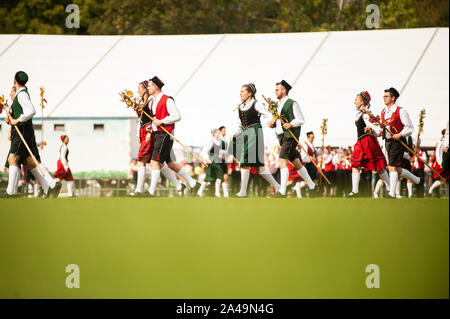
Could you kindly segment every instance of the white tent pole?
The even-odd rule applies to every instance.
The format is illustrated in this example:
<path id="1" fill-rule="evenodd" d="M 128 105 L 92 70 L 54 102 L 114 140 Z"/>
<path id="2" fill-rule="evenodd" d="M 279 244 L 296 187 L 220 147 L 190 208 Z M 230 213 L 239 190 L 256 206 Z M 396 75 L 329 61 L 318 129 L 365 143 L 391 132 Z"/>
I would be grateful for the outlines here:
<path id="1" fill-rule="evenodd" d="M 88 71 L 75 85 L 61 100 L 61 101 L 57 103 L 55 107 L 48 113 L 47 117 L 50 117 L 52 114 L 64 101 L 81 83 L 103 60 L 112 50 L 123 38 L 125 36 L 120 36 L 119 38 L 106 52 Z"/>
<path id="2" fill-rule="evenodd" d="M 292 87 L 294 87 L 297 82 L 309 65 L 314 58 L 320 50 L 321 49 L 323 45 L 329 37 L 331 33 L 332 32 L 327 32 L 326 36 L 324 37 L 319 45 L 311 56 L 307 62 L 303 67 L 298 75 L 292 84 Z"/>
<path id="3" fill-rule="evenodd" d="M 22 34 L 20 34 L 0 53 L 0 57 L 11 47 L 22 37 Z"/>
<path id="4" fill-rule="evenodd" d="M 174 95 L 174 97 L 178 95 L 181 91 L 194 76 L 207 60 L 214 52 L 227 35 L 225 34 L 223 34 L 223 35 L 202 61 L 196 68 L 192 73 L 180 87 L 176 92 Z"/>
<path id="5" fill-rule="evenodd" d="M 422 60 L 425 54 L 432 42 L 439 29 L 440 28 L 436 28 L 432 35 L 423 51 L 420 56 L 409 75 L 406 81 L 400 91 L 400 94 L 402 94 L 416 70 L 418 66 Z"/>

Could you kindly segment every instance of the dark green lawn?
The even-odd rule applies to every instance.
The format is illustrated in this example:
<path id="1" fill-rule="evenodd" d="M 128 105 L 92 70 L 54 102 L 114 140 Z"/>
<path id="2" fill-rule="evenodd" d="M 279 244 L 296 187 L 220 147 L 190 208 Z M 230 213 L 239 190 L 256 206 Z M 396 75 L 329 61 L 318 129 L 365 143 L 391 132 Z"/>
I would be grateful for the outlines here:
<path id="1" fill-rule="evenodd" d="M 347 199 L 240 199 L 190 198 L 181 199 L 78 198 L 74 199 L 4 199 L 0 201 L 0 298 L 449 298 L 449 199 L 403 199 L 399 200 Z M 80 288 L 68 289 L 65 285 L 66 275 L 65 269 L 68 264 L 77 264 L 80 268 Z M 380 267 L 380 289 L 368 289 L 365 284 L 366 276 L 365 269 L 371 263 Z"/>

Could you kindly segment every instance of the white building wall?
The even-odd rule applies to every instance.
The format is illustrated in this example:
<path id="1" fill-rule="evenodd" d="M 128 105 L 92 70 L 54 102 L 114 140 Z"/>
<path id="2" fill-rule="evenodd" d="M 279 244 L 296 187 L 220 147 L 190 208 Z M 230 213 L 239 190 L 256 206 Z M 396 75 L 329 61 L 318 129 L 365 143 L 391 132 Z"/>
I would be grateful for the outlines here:
<path id="1" fill-rule="evenodd" d="M 131 137 L 136 137 L 136 131 L 130 133 L 130 119 L 44 119 L 44 140 L 48 143 L 40 152 L 41 160 L 48 169 L 53 172 L 55 172 L 61 144 L 60 136 L 64 134 L 70 136 L 69 149 L 69 164 L 73 173 L 92 171 L 127 171 L 131 153 Z M 3 167 L 10 145 L 7 139 L 9 126 L 2 123 L 2 129 L 0 132 L 0 153 L 2 157 L 0 160 L 0 166 Z M 65 124 L 65 131 L 54 131 L 54 124 Z M 93 124 L 104 124 L 104 131 L 94 131 Z M 41 130 L 35 130 L 37 143 L 41 141 Z M 40 119 L 34 119 L 33 124 L 40 124 Z"/>

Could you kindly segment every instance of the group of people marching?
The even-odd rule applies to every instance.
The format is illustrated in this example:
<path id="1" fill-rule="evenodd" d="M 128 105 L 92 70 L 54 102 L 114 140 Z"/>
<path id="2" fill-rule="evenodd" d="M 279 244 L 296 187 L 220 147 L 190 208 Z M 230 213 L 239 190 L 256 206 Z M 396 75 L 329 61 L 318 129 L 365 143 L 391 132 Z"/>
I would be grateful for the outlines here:
<path id="1" fill-rule="evenodd" d="M 145 180 L 146 164 L 151 157 L 152 177 L 148 196 L 154 196 L 156 184 L 153 175 L 159 181 L 159 169 L 177 188 L 182 197 L 184 186 L 175 176 L 174 171 L 189 184 L 192 196 L 203 196 L 207 185 L 214 186 L 214 195 L 219 198 L 222 190 L 224 197 L 247 197 L 247 190 L 250 176 L 253 171 L 268 183 L 272 191 L 272 197 L 286 197 L 288 183 L 294 179 L 296 183 L 293 187 L 299 198 L 303 187 L 308 187 L 310 198 L 323 194 L 318 185 L 319 178 L 335 182 L 336 166 L 341 170 L 351 170 L 351 191 L 345 196 L 351 198 L 359 196 L 359 185 L 361 177 L 361 170 L 377 172 L 379 179 L 374 196 L 378 198 L 378 193 L 383 185 L 388 189 L 388 198 L 397 198 L 399 190 L 399 179 L 407 180 L 408 193 L 412 188 L 412 184 L 423 184 L 424 178 L 423 170 L 425 161 L 423 153 L 416 144 L 416 152 L 413 157 L 404 146 L 414 129 L 407 111 L 396 104 L 400 94 L 395 88 L 385 89 L 384 100 L 386 106 L 379 117 L 375 117 L 370 110 L 371 95 L 366 91 L 357 94 L 354 103 L 356 107 L 355 123 L 358 139 L 350 158 L 342 159 L 331 153 L 329 148 L 324 148 L 320 163 L 317 163 L 318 153 L 313 144 L 314 136 L 313 132 L 309 132 L 301 150 L 298 146 L 302 125 L 306 122 L 298 103 L 288 96 L 292 86 L 284 80 L 276 83 L 275 92 L 278 101 L 276 105 L 276 118 L 265 104 L 256 99 L 256 86 L 251 83 L 242 85 L 240 92 L 241 102 L 237 109 L 237 127 L 229 141 L 226 140 L 226 128 L 222 127 L 211 130 L 211 138 L 203 148 L 201 155 L 208 165 L 203 165 L 204 173 L 200 183 L 191 180 L 187 170 L 183 172 L 177 163 L 171 160 L 173 153 L 168 146 L 165 152 L 172 156 L 165 156 L 166 164 L 158 160 L 154 153 L 155 147 L 161 147 L 154 136 L 169 139 L 159 127 L 163 126 L 173 133 L 175 122 L 181 120 L 174 101 L 170 97 L 170 107 L 158 103 L 162 82 L 156 77 L 151 80 L 142 82 L 139 86 L 139 93 L 144 102 L 144 112 L 137 111 L 141 121 L 140 136 L 139 167 L 136 191 L 129 196 L 143 196 L 142 188 Z M 263 126 L 274 129 L 280 145 L 277 163 L 280 177 L 276 179 L 266 165 Z M 238 192 L 230 195 L 228 182 L 230 162 L 238 164 L 240 175 L 240 188 Z M 430 193 L 448 178 L 448 171 L 436 166 L 442 161 L 443 148 L 433 168 L 440 173 L 441 178 L 430 187 Z M 385 140 L 384 153 L 377 139 L 380 135 Z M 148 90 L 150 85 L 156 86 L 156 92 Z M 410 161 L 414 162 L 414 175 L 411 171 Z M 152 124 L 147 112 L 156 119 Z M 325 182 L 325 188 L 330 187 Z M 154 164 L 155 159 L 159 165 Z"/>
<path id="2" fill-rule="evenodd" d="M 399 178 L 407 180 L 408 192 L 413 184 L 423 184 L 424 177 L 425 157 L 417 144 L 413 152 L 410 141 L 414 128 L 406 109 L 396 104 L 400 94 L 394 87 L 384 90 L 384 108 L 379 116 L 374 116 L 370 109 L 371 95 L 366 91 L 357 94 L 354 101 L 356 109 L 355 121 L 357 138 L 351 157 L 333 155 L 330 148 L 322 148 L 319 161 L 319 150 L 313 146 L 314 134 L 308 131 L 304 145 L 300 145 L 301 126 L 306 122 L 298 102 L 288 96 L 292 86 L 284 80 L 275 84 L 276 103 L 270 107 L 256 99 L 256 86 L 251 83 L 242 85 L 240 92 L 240 103 L 237 109 L 237 127 L 230 140 L 226 140 L 226 127 L 211 130 L 211 137 L 201 154 L 204 160 L 205 175 L 200 182 L 193 179 L 189 171 L 176 161 L 173 150 L 175 123 L 182 119 L 173 98 L 163 93 L 164 83 L 156 75 L 149 80 L 142 81 L 137 87 L 142 104 L 136 111 L 139 118 L 139 136 L 140 146 L 137 161 L 137 174 L 136 189 L 128 195 L 134 197 L 154 197 L 162 174 L 175 186 L 179 196 L 183 197 L 187 187 L 191 196 L 202 196 L 207 185 L 215 185 L 215 195 L 219 197 L 221 188 L 225 197 L 246 197 L 251 171 L 255 172 L 270 185 L 273 197 L 287 197 L 288 182 L 296 181 L 293 187 L 300 198 L 301 189 L 307 186 L 309 198 L 321 195 L 318 179 L 327 181 L 323 184 L 327 189 L 335 177 L 336 166 L 345 171 L 351 170 L 351 191 L 345 196 L 351 198 L 360 196 L 359 187 L 362 170 L 376 172 L 379 177 L 375 193 L 384 185 L 388 191 L 387 198 L 397 198 Z M 61 136 L 60 156 L 54 176 L 41 164 L 32 122 L 35 110 L 26 87 L 28 75 L 20 70 L 14 77 L 14 86 L 11 92 L 12 106 L 4 120 L 11 125 L 10 136 L 11 145 L 7 160 L 9 176 L 7 190 L 1 197 L 15 197 L 21 174 L 21 164 L 41 186 L 46 197 L 58 197 L 61 187 L 61 180 L 67 180 L 68 195 L 73 197 L 73 179 L 68 162 L 68 151 L 69 136 Z M 432 169 L 436 180 L 430 188 L 429 193 L 448 180 L 448 124 L 436 152 L 436 157 Z M 263 127 L 271 128 L 276 134 L 280 145 L 277 163 L 280 177 L 276 179 L 266 165 Z M 229 158 L 240 167 L 240 188 L 238 192 L 229 194 Z M 143 190 L 146 177 L 148 163 L 151 167 L 150 188 Z M 384 152 L 377 139 L 380 135 L 385 140 Z"/>
<path id="3" fill-rule="evenodd" d="M 5 166 L 8 172 L 8 185 L 5 193 L 1 193 L 0 197 L 18 197 L 17 192 L 21 179 L 28 183 L 33 179 L 35 183 L 34 194 L 35 197 L 43 196 L 57 198 L 62 187 L 61 180 L 67 180 L 68 195 L 73 197 L 73 177 L 68 164 L 68 149 L 69 137 L 65 135 L 61 136 L 61 140 L 60 157 L 57 163 L 57 170 L 53 177 L 48 171 L 46 167 L 42 165 L 36 141 L 32 119 L 36 112 L 29 95 L 26 85 L 28 81 L 28 75 L 22 71 L 18 71 L 14 77 L 14 84 L 11 90 L 10 96 L 13 104 L 7 109 L 5 104 L 0 106 L 0 114 L 4 107 L 6 113 L 5 120 L 11 127 L 8 135 L 10 142 L 10 147 Z"/>

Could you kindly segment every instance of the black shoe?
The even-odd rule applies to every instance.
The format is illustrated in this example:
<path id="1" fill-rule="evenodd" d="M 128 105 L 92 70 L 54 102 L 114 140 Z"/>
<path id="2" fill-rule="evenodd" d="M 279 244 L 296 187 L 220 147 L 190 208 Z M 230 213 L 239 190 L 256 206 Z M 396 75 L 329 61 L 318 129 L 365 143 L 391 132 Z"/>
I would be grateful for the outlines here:
<path id="1" fill-rule="evenodd" d="M 177 190 L 178 195 L 183 198 L 184 196 L 184 191 L 186 187 L 187 186 L 183 183 L 181 183 L 181 189 L 179 190 Z"/>
<path id="2" fill-rule="evenodd" d="M 20 197 L 20 196 L 16 194 L 17 195 L 10 195 L 5 192 L 1 192 L 3 193 L 0 193 L 0 198 L 16 198 Z"/>
<path id="3" fill-rule="evenodd" d="M 320 196 L 319 191 L 319 189 L 317 185 L 316 185 L 314 189 L 310 190 L 309 191 L 309 197 L 311 198 L 315 198 Z"/>
<path id="4" fill-rule="evenodd" d="M 284 195 L 279 192 L 278 190 L 274 195 L 273 193 L 273 198 L 287 198 L 287 194 Z"/>
<path id="5" fill-rule="evenodd" d="M 141 192 L 131 192 L 130 194 L 129 192 L 127 196 L 130 197 L 144 197 L 144 194 Z"/>
<path id="6" fill-rule="evenodd" d="M 46 195 L 45 193 L 45 198 L 49 198 L 54 196 L 53 195 L 54 187 L 53 189 L 49 188 L 47 191 Z"/>
<path id="7" fill-rule="evenodd" d="M 359 197 L 359 193 L 354 193 L 353 191 L 351 192 L 347 195 L 344 197 L 349 198 L 357 198 Z"/>
<path id="8" fill-rule="evenodd" d="M 62 187 L 62 184 L 60 182 L 56 182 L 55 187 L 53 189 L 51 194 L 53 198 L 58 198 L 60 191 Z"/>
<path id="9" fill-rule="evenodd" d="M 237 195 L 239 194 L 231 194 L 230 197 L 233 198 L 247 198 L 248 196 L 249 195 L 241 196 Z"/>
<path id="10" fill-rule="evenodd" d="M 196 197 L 199 190 L 201 186 L 202 185 L 198 182 L 197 181 L 195 185 L 193 188 L 192 187 L 190 192 L 192 197 Z"/>

